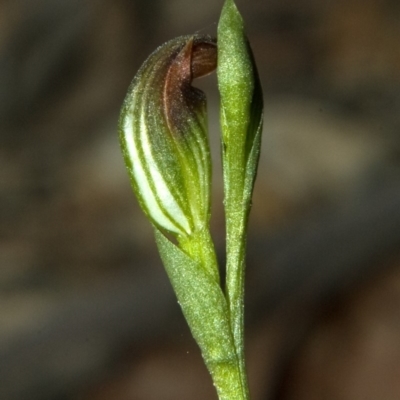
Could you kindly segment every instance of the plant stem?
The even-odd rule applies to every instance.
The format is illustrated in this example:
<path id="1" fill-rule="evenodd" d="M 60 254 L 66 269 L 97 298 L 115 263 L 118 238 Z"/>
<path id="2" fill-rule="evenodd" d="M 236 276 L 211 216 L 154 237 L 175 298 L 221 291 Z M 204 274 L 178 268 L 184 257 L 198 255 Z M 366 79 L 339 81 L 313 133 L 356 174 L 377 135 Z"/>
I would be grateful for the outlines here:
<path id="1" fill-rule="evenodd" d="M 243 384 L 242 364 L 237 352 L 232 330 L 228 302 L 219 283 L 215 279 L 214 270 L 211 265 L 215 259 L 215 252 L 207 231 L 193 235 L 187 240 L 180 241 L 180 250 L 159 231 L 155 229 L 157 244 L 169 277 L 192 333 L 200 348 L 205 362 L 210 373 L 220 400 L 248 400 L 248 391 Z M 205 269 L 206 262 L 209 263 Z M 192 279 L 187 279 L 188 275 Z"/>
<path id="2" fill-rule="evenodd" d="M 213 381 L 215 387 L 217 391 L 219 400 L 249 400 L 248 396 L 244 394 L 242 384 L 240 373 L 240 366 L 234 361 L 231 365 L 226 363 L 218 365 L 212 366 L 208 365 Z"/>
<path id="3" fill-rule="evenodd" d="M 231 327 L 239 365 L 241 385 L 244 399 L 250 399 L 245 364 L 244 339 L 244 285 L 246 234 L 247 215 L 249 206 L 243 203 L 243 187 L 240 183 L 244 177 L 235 177 L 235 172 L 231 171 L 225 174 L 225 197 L 227 241 L 226 294 L 230 316 Z M 230 179 L 226 176 L 229 175 Z"/>
<path id="4" fill-rule="evenodd" d="M 219 270 L 214 246 L 209 230 L 206 228 L 198 231 L 187 237 L 180 237 L 179 242 L 181 249 L 187 253 L 192 259 L 197 260 L 201 263 L 203 267 L 215 281 L 219 284 L 220 282 Z"/>
<path id="5" fill-rule="evenodd" d="M 244 268 L 245 246 L 245 226 L 243 218 L 243 207 L 236 201 L 227 201 L 236 212 L 230 210 L 229 215 L 234 215 L 238 217 L 228 219 L 227 228 L 227 265 L 226 288 L 226 298 L 234 348 L 231 360 L 224 360 L 219 362 L 205 360 L 210 372 L 220 400 L 249 400 L 249 392 L 245 368 L 244 349 Z M 204 269 L 219 283 L 219 272 L 213 243 L 208 229 L 204 229 L 180 241 L 181 248 L 192 258 L 200 261 Z M 238 199 L 238 193 L 228 199 Z"/>

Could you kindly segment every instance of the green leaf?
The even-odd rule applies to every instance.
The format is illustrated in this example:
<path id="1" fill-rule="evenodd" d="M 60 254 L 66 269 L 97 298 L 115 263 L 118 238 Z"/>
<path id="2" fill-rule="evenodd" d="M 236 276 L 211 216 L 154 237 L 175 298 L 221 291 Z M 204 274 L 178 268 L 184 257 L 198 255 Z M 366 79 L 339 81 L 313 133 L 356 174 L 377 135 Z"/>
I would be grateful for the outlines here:
<path id="1" fill-rule="evenodd" d="M 262 118 L 263 101 L 261 87 L 252 52 L 244 30 L 243 20 L 235 5 L 233 0 L 225 0 L 218 26 L 218 58 L 217 73 L 221 102 L 222 155 L 224 180 L 224 202 L 226 222 L 226 240 L 227 256 L 226 279 L 226 293 L 230 317 L 231 327 L 240 364 L 242 386 L 247 389 L 247 382 L 244 357 L 244 281 L 246 236 L 248 217 L 251 206 L 251 197 L 256 176 L 261 144 Z"/>
<path id="2" fill-rule="evenodd" d="M 164 236 L 156 227 L 155 229 L 156 242 L 164 265 L 190 329 L 201 350 L 205 362 L 212 376 L 220 398 L 225 400 L 242 399 L 242 389 L 239 374 L 238 360 L 230 327 L 228 309 L 225 297 L 220 286 L 210 274 L 197 261 L 192 259 Z"/>
<path id="3" fill-rule="evenodd" d="M 237 202 L 240 192 L 243 188 L 245 174 L 252 173 L 255 179 L 257 163 L 247 163 L 251 152 L 259 153 L 261 136 L 256 134 L 262 130 L 262 112 L 263 106 L 262 91 L 253 55 L 244 30 L 243 20 L 232 0 L 226 0 L 221 15 L 218 27 L 218 63 L 217 67 L 218 85 L 221 97 L 221 122 L 223 146 L 223 159 L 225 171 L 225 185 L 229 185 L 226 195 L 232 194 Z"/>

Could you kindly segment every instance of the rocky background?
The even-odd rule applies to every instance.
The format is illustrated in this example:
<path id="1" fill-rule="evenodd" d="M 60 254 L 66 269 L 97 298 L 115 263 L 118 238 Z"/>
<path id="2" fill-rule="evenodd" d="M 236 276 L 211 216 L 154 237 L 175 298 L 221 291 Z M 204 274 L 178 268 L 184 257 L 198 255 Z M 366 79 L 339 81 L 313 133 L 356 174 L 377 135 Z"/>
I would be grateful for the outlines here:
<path id="1" fill-rule="evenodd" d="M 177 305 L 155 249 L 151 229 L 134 200 L 119 149 L 116 127 L 119 109 L 133 75 L 150 52 L 170 38 L 195 31 L 215 34 L 222 1 L 168 0 L 4 0 L 0 2 L 0 399 L 5 400 L 156 400 L 217 399 L 210 380 Z M 250 382 L 254 400 L 339 400 L 400 399 L 400 3 L 395 0 L 338 0 L 334 1 L 238 0 L 258 65 L 265 96 L 265 124 L 263 150 L 250 223 L 247 292 L 247 348 Z M 215 177 L 212 226 L 219 253 L 223 261 L 224 230 L 218 132 L 218 98 L 214 76 L 198 83 L 208 94 Z"/>

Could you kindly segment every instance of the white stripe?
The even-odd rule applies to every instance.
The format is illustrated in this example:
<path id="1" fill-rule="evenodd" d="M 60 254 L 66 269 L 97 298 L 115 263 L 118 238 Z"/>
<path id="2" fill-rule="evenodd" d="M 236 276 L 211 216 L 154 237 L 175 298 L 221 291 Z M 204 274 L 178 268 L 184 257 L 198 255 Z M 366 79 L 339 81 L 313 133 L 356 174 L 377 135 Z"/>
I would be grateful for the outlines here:
<path id="1" fill-rule="evenodd" d="M 183 211 L 176 201 L 159 170 L 155 160 L 154 159 L 150 143 L 148 137 L 148 133 L 144 113 L 141 113 L 140 126 L 141 143 L 146 161 L 152 180 L 155 184 L 155 185 L 159 199 L 161 199 L 163 206 L 177 223 L 182 226 L 187 233 L 190 233 L 190 226 L 188 220 Z"/>
<path id="2" fill-rule="evenodd" d="M 151 216 L 159 225 L 172 232 L 180 234 L 184 233 L 165 216 L 163 210 L 159 207 L 156 197 L 152 191 L 136 147 L 134 139 L 134 135 L 136 134 L 132 114 L 134 107 L 135 99 L 132 99 L 132 104 L 129 111 L 126 114 L 124 124 L 124 133 L 126 145 L 129 156 L 132 161 L 132 172 L 146 207 Z M 140 140 L 145 156 L 145 162 L 149 165 L 151 177 L 156 184 L 157 195 L 162 199 L 164 208 L 168 210 L 171 215 L 184 229 L 186 233 L 190 233 L 190 229 L 188 221 L 167 187 L 164 180 L 158 170 L 150 149 L 150 145 L 147 136 L 147 128 L 144 119 L 143 113 L 141 113 L 140 128 Z"/>

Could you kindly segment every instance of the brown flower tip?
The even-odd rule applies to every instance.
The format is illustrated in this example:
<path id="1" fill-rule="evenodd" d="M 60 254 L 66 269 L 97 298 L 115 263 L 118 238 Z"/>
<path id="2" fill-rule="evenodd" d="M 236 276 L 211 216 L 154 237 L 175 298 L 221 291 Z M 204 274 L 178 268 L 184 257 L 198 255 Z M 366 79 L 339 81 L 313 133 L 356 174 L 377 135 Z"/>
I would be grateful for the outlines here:
<path id="1" fill-rule="evenodd" d="M 195 87 L 191 86 L 192 80 L 209 74 L 215 70 L 217 65 L 217 50 L 216 41 L 207 36 L 196 36 L 188 39 L 181 49 L 173 58 L 167 72 L 164 85 L 163 98 L 163 106 L 167 124 L 171 132 L 176 132 L 185 131 L 185 126 L 193 117 L 197 111 L 201 111 L 205 105 L 205 96 L 203 92 Z"/>

